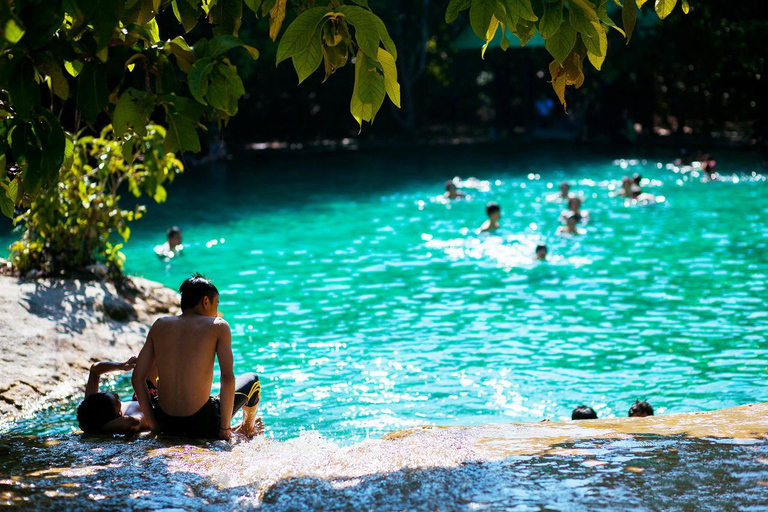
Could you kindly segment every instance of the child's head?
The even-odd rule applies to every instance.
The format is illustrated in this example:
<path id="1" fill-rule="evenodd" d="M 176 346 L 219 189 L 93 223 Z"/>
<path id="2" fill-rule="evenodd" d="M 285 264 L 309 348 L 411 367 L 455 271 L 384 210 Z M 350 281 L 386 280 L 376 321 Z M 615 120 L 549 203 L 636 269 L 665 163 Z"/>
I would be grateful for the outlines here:
<path id="1" fill-rule="evenodd" d="M 94 433 L 99 431 L 107 423 L 117 418 L 121 415 L 121 402 L 117 394 L 100 392 L 88 395 L 77 408 L 77 418 L 79 427 L 86 433 Z"/>
<path id="2" fill-rule="evenodd" d="M 494 221 L 498 221 L 501 217 L 500 209 L 500 205 L 495 202 L 489 202 L 486 206 L 486 212 L 490 220 Z"/>
<path id="3" fill-rule="evenodd" d="M 573 409 L 572 414 L 572 420 L 597 419 L 597 414 L 592 408 L 585 405 L 580 405 Z"/>
<path id="4" fill-rule="evenodd" d="M 535 252 L 537 259 L 541 260 L 545 260 L 547 256 L 548 251 L 547 246 L 542 244 L 543 245 L 537 245 Z"/>
<path id="5" fill-rule="evenodd" d="M 654 411 L 652 406 L 646 401 L 636 401 L 631 407 L 628 414 L 629 417 L 645 417 L 654 415 Z"/>

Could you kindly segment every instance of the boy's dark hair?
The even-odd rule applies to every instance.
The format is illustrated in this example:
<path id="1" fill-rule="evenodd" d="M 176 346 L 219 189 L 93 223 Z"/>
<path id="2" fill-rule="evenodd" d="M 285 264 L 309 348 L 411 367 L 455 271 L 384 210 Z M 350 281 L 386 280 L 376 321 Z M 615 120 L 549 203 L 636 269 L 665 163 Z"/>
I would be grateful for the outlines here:
<path id="1" fill-rule="evenodd" d="M 653 407 L 646 401 L 640 401 L 636 400 L 634 404 L 630 407 L 628 415 L 630 417 L 636 417 L 653 416 L 654 412 Z"/>
<path id="2" fill-rule="evenodd" d="M 635 184 L 639 186 L 641 184 L 642 180 L 642 175 L 639 173 L 634 173 L 633 178 L 632 178 Z"/>
<path id="3" fill-rule="evenodd" d="M 84 433 L 97 433 L 107 423 L 119 417 L 115 410 L 114 403 L 106 393 L 99 392 L 87 396 L 77 408 L 77 419 L 79 427 Z"/>
<path id="4" fill-rule="evenodd" d="M 573 409 L 571 419 L 574 420 L 597 419 L 598 417 L 596 413 L 592 408 L 585 405 L 581 405 Z"/>
<path id="5" fill-rule="evenodd" d="M 495 202 L 488 202 L 486 206 L 486 211 L 489 216 L 492 213 L 500 212 L 501 209 L 499 204 Z"/>
<path id="6" fill-rule="evenodd" d="M 167 236 L 169 237 L 177 235 L 181 235 L 181 231 L 179 227 L 175 226 L 173 226 L 167 230 Z"/>
<path id="7" fill-rule="evenodd" d="M 535 251 L 537 253 L 541 250 L 547 250 L 547 246 L 545 245 L 537 245 Z"/>
<path id="8" fill-rule="evenodd" d="M 181 294 L 181 309 L 184 310 L 195 308 L 205 296 L 212 300 L 219 294 L 217 288 L 206 278 L 202 274 L 196 273 L 181 284 L 179 290 Z"/>

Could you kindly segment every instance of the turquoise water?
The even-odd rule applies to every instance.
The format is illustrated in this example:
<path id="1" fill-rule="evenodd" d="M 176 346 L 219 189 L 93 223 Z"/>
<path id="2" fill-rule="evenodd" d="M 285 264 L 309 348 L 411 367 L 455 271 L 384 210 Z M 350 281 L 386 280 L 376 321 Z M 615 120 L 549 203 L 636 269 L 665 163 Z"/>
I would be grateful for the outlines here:
<path id="1" fill-rule="evenodd" d="M 766 281 L 768 274 L 768 184 L 751 162 L 718 159 L 718 168 L 729 180 L 709 184 L 667 165 L 666 159 L 633 162 L 545 147 L 527 151 L 480 147 L 324 155 L 243 157 L 224 166 L 191 171 L 170 188 L 169 201 L 135 224 L 127 249 L 127 271 L 176 287 L 192 270 L 211 277 L 222 293 L 220 309 L 232 327 L 236 371 L 258 371 L 263 381 L 262 413 L 270 434 L 282 440 L 312 429 L 344 444 L 418 424 L 463 425 L 565 418 L 581 403 L 593 406 L 600 417 L 624 416 L 634 399 L 648 399 L 660 413 L 708 410 L 768 399 L 768 320 Z M 562 205 L 544 200 L 564 178 L 583 194 L 591 219 L 583 236 L 567 238 L 554 235 Z M 609 181 L 635 171 L 652 180 L 646 191 L 666 197 L 663 204 L 630 207 L 609 195 Z M 20 421 L 11 432 L 57 433 L 73 429 L 71 403 L 46 412 L 41 422 Z M 453 175 L 486 180 L 487 190 L 464 189 L 472 197 L 447 205 L 434 199 Z M 163 242 L 166 227 L 180 225 L 186 246 L 182 256 L 166 264 L 154 255 L 153 246 Z M 495 235 L 476 236 L 472 231 L 485 220 L 484 204 L 492 199 L 502 204 L 502 228 Z M 542 239 L 549 245 L 550 263 L 532 262 L 533 248 Z M 125 378 L 116 388 L 129 393 Z"/>

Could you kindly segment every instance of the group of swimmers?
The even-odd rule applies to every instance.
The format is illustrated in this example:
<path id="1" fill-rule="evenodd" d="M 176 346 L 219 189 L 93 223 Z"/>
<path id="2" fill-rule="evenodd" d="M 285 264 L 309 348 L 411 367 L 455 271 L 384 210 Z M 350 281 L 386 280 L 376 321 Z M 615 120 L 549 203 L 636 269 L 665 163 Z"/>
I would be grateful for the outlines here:
<path id="1" fill-rule="evenodd" d="M 654 411 L 652 406 L 646 401 L 640 401 L 636 400 L 634 404 L 629 408 L 628 417 L 643 417 L 654 416 Z M 571 417 L 572 420 L 581 420 L 598 419 L 597 413 L 592 408 L 585 405 L 581 405 L 573 409 Z"/>
<path id="2" fill-rule="evenodd" d="M 556 234 L 568 236 L 585 234 L 579 226 L 589 221 L 589 213 L 582 209 L 583 199 L 581 195 L 571 192 L 570 185 L 567 181 L 562 181 L 558 192 L 546 196 L 547 202 L 566 202 L 567 208 L 560 213 L 559 220 L 561 224 L 556 230 Z M 666 200 L 663 196 L 657 196 L 643 191 L 642 186 L 648 184 L 649 180 L 643 178 L 638 172 L 631 177 L 626 176 L 622 178 L 621 186 L 612 196 L 624 198 L 634 204 L 652 204 Z M 500 228 L 501 214 L 501 206 L 495 201 L 486 203 L 486 214 L 488 218 L 474 233 L 478 234 L 492 232 Z M 467 194 L 458 188 L 454 180 L 448 180 L 445 184 L 445 191 L 442 197 L 442 201 L 448 201 L 468 198 Z M 535 247 L 535 258 L 540 261 L 546 261 L 548 252 L 547 245 L 540 244 Z"/>

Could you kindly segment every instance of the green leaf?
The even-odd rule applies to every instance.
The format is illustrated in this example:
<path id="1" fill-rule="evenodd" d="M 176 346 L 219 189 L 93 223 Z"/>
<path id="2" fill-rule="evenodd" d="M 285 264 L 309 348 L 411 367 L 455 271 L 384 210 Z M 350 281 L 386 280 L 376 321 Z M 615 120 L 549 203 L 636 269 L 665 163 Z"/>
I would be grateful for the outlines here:
<path id="1" fill-rule="evenodd" d="M 26 59 L 21 62 L 20 66 L 4 86 L 10 95 L 11 103 L 17 114 L 23 118 L 28 118 L 33 110 L 41 104 L 41 94 L 40 89 L 35 80 L 35 69 L 32 62 Z"/>
<path id="2" fill-rule="evenodd" d="M 588 57 L 593 66 L 599 71 L 604 61 L 607 53 L 607 36 L 604 29 L 597 23 L 594 24 L 599 28 L 598 33 L 598 47 L 599 53 L 589 51 Z"/>
<path id="3" fill-rule="evenodd" d="M 383 75 L 380 74 L 375 62 L 367 56 L 360 49 L 357 54 L 355 70 L 355 83 L 352 98 L 350 105 L 350 110 L 353 116 L 357 121 L 361 128 L 364 121 L 373 122 L 375 116 L 382 104 L 386 94 Z"/>
<path id="4" fill-rule="evenodd" d="M 675 6 L 678 0 L 655 0 L 655 10 L 659 18 L 663 20 L 671 13 Z"/>
<path id="5" fill-rule="evenodd" d="M 83 67 L 83 63 L 79 61 L 75 61 L 71 62 L 66 60 L 64 63 L 65 70 L 73 77 L 77 77 Z"/>
<path id="6" fill-rule="evenodd" d="M 528 20 L 520 19 L 516 25 L 515 32 L 519 38 L 523 47 L 528 43 L 535 33 L 536 28 L 534 23 Z"/>
<path id="7" fill-rule="evenodd" d="M 173 0 L 172 5 L 173 12 L 178 21 L 182 24 L 185 33 L 190 32 L 197 24 L 200 17 L 199 2 L 194 2 L 194 4 L 190 4 L 187 0 Z"/>
<path id="8" fill-rule="evenodd" d="M 636 24 L 637 14 L 636 8 L 634 0 L 623 0 L 622 11 L 622 20 L 627 37 L 627 44 L 629 43 Z"/>
<path id="9" fill-rule="evenodd" d="M 135 23 L 140 25 L 144 25 L 154 18 L 159 11 L 161 4 L 161 0 L 130 0 L 126 2 L 121 19 L 124 24 Z"/>
<path id="10" fill-rule="evenodd" d="M 258 16 L 258 11 L 261 5 L 262 1 L 263 0 L 244 0 L 244 2 L 248 8 L 252 11 Z"/>
<path id="11" fill-rule="evenodd" d="M 35 124 L 35 129 L 44 150 L 41 156 L 40 162 L 43 180 L 46 185 L 55 181 L 58 176 L 64 157 L 66 145 L 66 136 L 58 119 L 48 110 L 40 108 L 38 112 L 40 116 Z"/>
<path id="12" fill-rule="evenodd" d="M 204 99 L 208 92 L 209 82 L 209 77 L 213 68 L 214 62 L 209 58 L 201 58 L 192 67 L 188 76 L 188 83 L 191 94 L 198 102 L 204 105 L 208 105 L 205 99 Z"/>
<path id="13" fill-rule="evenodd" d="M 23 36 L 25 32 L 24 28 L 11 16 L 5 23 L 4 32 L 5 39 L 11 44 L 15 44 L 19 42 Z"/>
<path id="14" fill-rule="evenodd" d="M 385 88 L 387 95 L 395 106 L 400 108 L 400 85 L 397 79 L 397 68 L 395 60 L 393 56 L 383 48 L 379 48 L 378 54 L 378 58 L 384 77 Z"/>
<path id="15" fill-rule="evenodd" d="M 93 26 L 93 30 L 95 38 L 98 44 L 98 49 L 105 47 L 112 39 L 115 31 L 118 27 L 119 21 L 119 13 L 122 2 L 118 0 L 77 0 L 77 3 L 86 19 L 88 24 Z"/>
<path id="16" fill-rule="evenodd" d="M 371 9 L 370 8 L 368 4 L 368 0 L 350 0 L 354 3 L 367 9 Z"/>
<path id="17" fill-rule="evenodd" d="M 182 71 L 188 74 L 190 71 L 192 66 L 197 59 L 196 55 L 181 36 L 177 36 L 166 45 L 165 49 L 167 53 L 172 53 L 176 58 L 177 64 Z"/>
<path id="18" fill-rule="evenodd" d="M 147 93 L 132 88 L 127 90 L 120 96 L 113 115 L 113 129 L 116 136 L 121 138 L 130 133 L 134 133 L 142 137 L 146 136 L 146 129 L 153 106 L 151 99 Z"/>
<path id="19" fill-rule="evenodd" d="M 560 1 L 553 3 L 544 3 L 544 12 L 539 23 L 539 31 L 545 39 L 549 38 L 559 30 L 563 17 L 562 11 L 563 9 L 562 3 Z"/>
<path id="20" fill-rule="evenodd" d="M 470 23 L 473 30 L 477 36 L 486 41 L 486 35 L 488 31 L 491 20 L 496 8 L 496 0 L 472 0 L 470 10 Z"/>
<path id="21" fill-rule="evenodd" d="M 243 83 L 234 66 L 227 65 L 222 63 L 217 66 L 218 71 L 225 77 L 227 83 L 228 95 L 237 99 L 244 95 L 245 91 Z"/>
<path id="22" fill-rule="evenodd" d="M 310 42 L 315 36 L 317 26 L 329 11 L 327 7 L 315 7 L 300 14 L 287 28 L 282 37 L 278 46 L 276 58 L 276 65 L 287 59 L 306 49 Z"/>
<path id="23" fill-rule="evenodd" d="M 380 37 L 377 21 L 378 17 L 370 11 L 358 6 L 343 5 L 339 7 L 338 11 L 344 14 L 347 21 L 355 27 L 355 39 L 362 50 L 367 56 L 375 60 L 377 59 Z"/>
<path id="24" fill-rule="evenodd" d="M 320 35 L 316 35 L 315 37 L 311 37 L 308 45 L 303 49 L 293 55 L 292 62 L 297 73 L 300 84 L 320 66 L 322 59 L 322 48 Z M 290 26 L 283 37 L 283 41 L 290 30 Z"/>
<path id="25" fill-rule="evenodd" d="M 168 153 L 172 153 L 188 151 L 196 152 L 200 152 L 200 143 L 196 128 L 196 124 L 185 117 L 177 113 L 169 113 L 166 117 L 168 125 L 168 129 L 165 137 L 164 150 Z"/>
<path id="26" fill-rule="evenodd" d="M 447 8 L 445 14 L 445 19 L 446 23 L 453 23 L 457 19 L 460 12 L 469 8 L 472 0 L 450 0 Z"/>
<path id="27" fill-rule="evenodd" d="M 253 59 L 257 59 L 259 55 L 258 50 L 252 46 L 246 45 L 243 41 L 236 37 L 231 35 L 220 35 L 220 36 L 213 37 L 205 48 L 204 56 L 215 58 L 220 56 L 232 49 L 240 47 L 246 50 Z"/>
<path id="28" fill-rule="evenodd" d="M 577 34 L 576 32 L 567 21 L 562 21 L 560 27 L 553 35 L 546 39 L 545 44 L 547 51 L 556 59 L 558 63 L 562 64 L 575 46 Z"/>
<path id="29" fill-rule="evenodd" d="M 91 123 L 95 122 L 100 111 L 107 105 L 109 92 L 108 93 L 106 74 L 103 65 L 89 63 L 84 66 L 78 77 L 78 83 L 76 103 L 78 109 L 86 120 Z"/>
<path id="30" fill-rule="evenodd" d="M 398 55 L 395 43 L 391 38 L 385 25 L 383 21 L 379 17 L 374 15 L 374 21 L 377 27 L 379 36 L 385 49 L 397 60 Z"/>
<path id="31" fill-rule="evenodd" d="M 607 12 L 607 0 L 599 0 L 599 4 L 597 10 L 598 18 L 601 22 L 610 27 L 613 28 L 619 32 L 626 38 L 626 32 L 619 27 L 618 27 L 609 16 Z"/>
<path id="32" fill-rule="evenodd" d="M 52 92 L 62 100 L 68 99 L 70 92 L 69 85 L 60 65 L 49 53 L 45 53 L 37 55 L 37 69 L 50 78 L 50 85 Z"/>
<path id="33" fill-rule="evenodd" d="M 231 115 L 233 114 L 229 110 L 230 103 L 229 98 L 230 94 L 228 89 L 229 84 L 225 76 L 221 73 L 220 66 L 215 66 L 210 73 L 210 81 L 208 87 L 208 91 L 205 97 L 209 104 L 215 108 L 215 109 L 224 111 Z"/>
<path id="34" fill-rule="evenodd" d="M 538 18 L 534 12 L 531 4 L 530 0 L 511 0 L 512 3 L 516 2 L 520 5 L 519 16 L 521 19 L 534 22 L 538 20 Z"/>
<path id="35" fill-rule="evenodd" d="M 209 15 L 209 21 L 214 25 L 213 32 L 214 36 L 227 35 L 232 35 L 237 36 L 242 20 L 242 0 L 217 0 L 215 4 L 210 8 Z"/>
<path id="36" fill-rule="evenodd" d="M 9 218 L 13 218 L 14 216 L 15 201 L 11 199 L 9 189 L 8 191 L 9 185 L 4 182 L 0 182 L 0 212 L 5 216 Z M 0 158 L 3 164 L 2 168 L 5 169 L 5 155 L 1 155 Z"/>

